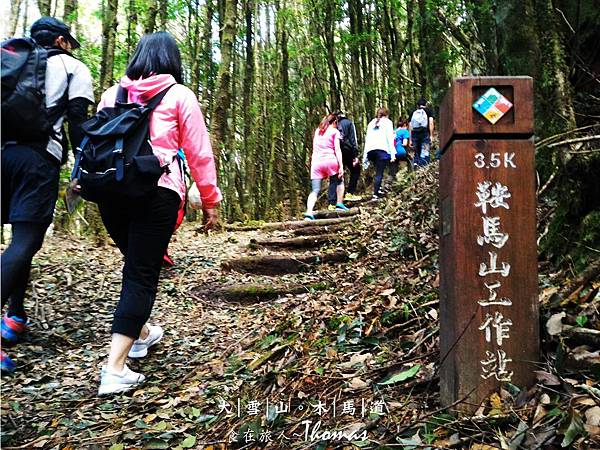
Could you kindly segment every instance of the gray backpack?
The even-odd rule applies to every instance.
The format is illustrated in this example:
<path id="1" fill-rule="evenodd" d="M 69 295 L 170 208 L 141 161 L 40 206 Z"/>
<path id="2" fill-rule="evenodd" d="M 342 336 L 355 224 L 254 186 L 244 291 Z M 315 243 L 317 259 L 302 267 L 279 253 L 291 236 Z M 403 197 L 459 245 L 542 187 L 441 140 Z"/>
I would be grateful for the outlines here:
<path id="1" fill-rule="evenodd" d="M 428 117 L 426 112 L 424 108 L 419 108 L 414 111 L 411 118 L 410 123 L 412 130 L 417 130 L 429 127 L 428 126 Z"/>

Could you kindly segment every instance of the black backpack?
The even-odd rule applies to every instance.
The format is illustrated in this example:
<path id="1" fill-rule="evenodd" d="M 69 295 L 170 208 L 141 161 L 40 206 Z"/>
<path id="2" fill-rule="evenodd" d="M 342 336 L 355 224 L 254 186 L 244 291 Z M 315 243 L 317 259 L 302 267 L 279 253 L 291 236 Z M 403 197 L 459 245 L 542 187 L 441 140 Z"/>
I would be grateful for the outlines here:
<path id="1" fill-rule="evenodd" d="M 48 50 L 38 45 L 32 38 L 15 38 L 2 42 L 1 47 L 1 109 L 2 117 L 1 121 L 3 141 L 24 141 L 29 142 L 42 141 L 48 138 L 52 129 L 52 124 L 45 103 L 45 81 Z"/>
<path id="2" fill-rule="evenodd" d="M 18 142 L 38 144 L 46 146 L 50 136 L 58 138 L 53 127 L 60 116 L 64 114 L 68 103 L 68 86 L 62 96 L 52 108 L 46 108 L 46 97 L 45 84 L 47 60 L 55 55 L 64 54 L 71 55 L 62 49 L 54 48 L 47 49 L 39 45 L 32 38 L 14 38 L 1 43 L 1 78 L 2 100 L 1 106 L 2 120 L 2 142 L 14 141 Z M 66 160 L 66 144 L 62 142 L 63 148 L 63 164 Z M 67 86 L 70 82 L 73 74 L 67 73 Z"/>
<path id="3" fill-rule="evenodd" d="M 95 202 L 100 202 L 118 199 L 135 200 L 149 195 L 156 191 L 158 181 L 162 174 L 168 172 L 168 165 L 161 166 L 159 160 L 153 153 L 150 141 L 149 125 L 151 112 L 161 101 L 171 86 L 156 94 L 145 106 L 137 103 L 127 103 L 128 91 L 119 85 L 114 107 L 106 107 L 97 112 L 94 116 L 81 125 L 84 136 L 80 146 L 76 149 L 75 163 L 71 177 L 78 179 L 78 183 L 81 187 L 81 195 L 84 199 Z"/>

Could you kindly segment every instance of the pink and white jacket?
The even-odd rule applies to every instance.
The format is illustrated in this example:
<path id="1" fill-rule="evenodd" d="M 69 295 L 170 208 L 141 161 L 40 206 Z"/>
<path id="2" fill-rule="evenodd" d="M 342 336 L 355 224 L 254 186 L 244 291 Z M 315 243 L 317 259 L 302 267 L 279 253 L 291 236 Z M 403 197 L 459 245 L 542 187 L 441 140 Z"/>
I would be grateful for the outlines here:
<path id="1" fill-rule="evenodd" d="M 145 104 L 155 95 L 169 86 L 173 85 L 152 113 L 150 121 L 150 138 L 154 154 L 158 157 L 162 165 L 169 164 L 170 173 L 163 174 L 157 185 L 176 191 L 184 200 L 186 189 L 184 181 L 176 156 L 179 148 L 183 148 L 191 174 L 199 190 L 202 202 L 204 208 L 213 208 L 223 199 L 217 184 L 217 180 L 214 157 L 210 140 L 198 102 L 193 92 L 183 85 L 177 83 L 172 75 L 161 74 L 142 79 L 132 80 L 125 76 L 120 80 L 120 85 L 128 91 L 128 101 Z M 97 109 L 114 106 L 118 84 L 104 92 Z"/>

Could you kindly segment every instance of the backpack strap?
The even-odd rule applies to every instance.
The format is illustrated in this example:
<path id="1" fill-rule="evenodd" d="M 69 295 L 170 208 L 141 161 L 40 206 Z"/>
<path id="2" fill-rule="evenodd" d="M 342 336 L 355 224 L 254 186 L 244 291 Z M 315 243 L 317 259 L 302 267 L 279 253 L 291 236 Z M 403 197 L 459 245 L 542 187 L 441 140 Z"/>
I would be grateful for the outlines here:
<path id="1" fill-rule="evenodd" d="M 169 86 L 151 98 L 149 102 L 146 104 L 146 108 L 150 110 L 151 111 L 156 108 L 161 101 L 162 101 L 164 97 L 171 87 L 175 85 L 176 83 Z"/>
<path id="2" fill-rule="evenodd" d="M 73 57 L 73 55 L 69 52 L 61 48 L 53 47 L 45 49 L 47 50 L 47 58 L 58 55 L 63 54 Z"/>
<path id="3" fill-rule="evenodd" d="M 115 149 L 114 147 L 113 153 L 117 154 L 116 163 L 115 162 L 116 170 L 116 181 L 122 181 L 124 177 L 124 163 L 123 142 L 124 140 L 122 135 L 116 139 Z"/>
<path id="4" fill-rule="evenodd" d="M 115 103 L 121 103 L 123 104 L 128 103 L 128 91 L 125 87 L 124 89 L 119 83 L 117 90 L 116 99 L 115 98 Z"/>
<path id="5" fill-rule="evenodd" d="M 78 175 L 79 168 L 83 151 L 83 150 L 87 145 L 89 141 L 89 138 L 86 134 L 83 138 L 81 143 L 79 147 L 78 148 L 77 146 L 74 166 L 71 175 L 71 180 L 77 177 Z"/>

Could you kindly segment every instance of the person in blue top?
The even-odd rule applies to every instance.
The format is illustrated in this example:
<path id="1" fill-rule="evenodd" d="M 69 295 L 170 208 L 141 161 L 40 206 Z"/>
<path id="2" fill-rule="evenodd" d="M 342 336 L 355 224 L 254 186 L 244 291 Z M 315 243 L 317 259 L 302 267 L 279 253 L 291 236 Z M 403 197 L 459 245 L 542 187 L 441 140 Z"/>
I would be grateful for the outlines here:
<path id="1" fill-rule="evenodd" d="M 394 180 L 398 172 L 400 161 L 406 161 L 409 171 L 412 167 L 408 153 L 408 144 L 410 137 L 410 133 L 408 129 L 408 120 L 401 118 L 397 122 L 397 127 L 395 131 L 395 140 L 394 140 L 396 152 L 396 161 L 390 164 L 390 177 Z"/>

